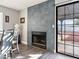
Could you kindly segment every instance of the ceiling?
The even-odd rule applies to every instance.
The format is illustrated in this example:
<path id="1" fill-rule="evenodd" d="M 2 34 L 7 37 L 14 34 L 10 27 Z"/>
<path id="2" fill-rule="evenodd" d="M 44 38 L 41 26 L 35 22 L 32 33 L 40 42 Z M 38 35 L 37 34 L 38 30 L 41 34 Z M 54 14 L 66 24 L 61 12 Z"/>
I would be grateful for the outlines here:
<path id="1" fill-rule="evenodd" d="M 41 3 L 46 1 L 48 0 L 0 0 L 0 5 L 10 8 L 18 10 L 21 10 L 27 7 L 33 6 L 33 5 Z"/>

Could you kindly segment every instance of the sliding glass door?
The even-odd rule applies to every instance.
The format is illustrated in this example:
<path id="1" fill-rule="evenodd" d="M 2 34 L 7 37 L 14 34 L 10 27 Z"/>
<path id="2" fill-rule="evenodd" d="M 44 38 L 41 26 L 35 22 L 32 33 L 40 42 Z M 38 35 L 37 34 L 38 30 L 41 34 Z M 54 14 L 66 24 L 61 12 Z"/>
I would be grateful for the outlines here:
<path id="1" fill-rule="evenodd" d="M 71 56 L 79 58 L 79 2 L 75 2 L 73 3 L 67 4 L 60 6 L 58 6 L 56 10 L 57 10 L 57 20 L 56 18 L 57 21 L 56 26 L 57 24 L 56 30 L 57 30 L 56 34 L 57 38 L 57 44 L 56 42 L 57 46 L 57 52 L 60 53 Z"/>

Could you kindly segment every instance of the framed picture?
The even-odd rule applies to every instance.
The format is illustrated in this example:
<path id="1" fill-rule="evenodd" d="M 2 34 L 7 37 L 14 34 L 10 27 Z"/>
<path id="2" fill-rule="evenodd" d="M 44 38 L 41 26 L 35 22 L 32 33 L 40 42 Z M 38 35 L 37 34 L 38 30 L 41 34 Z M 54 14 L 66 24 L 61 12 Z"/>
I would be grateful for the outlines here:
<path id="1" fill-rule="evenodd" d="M 5 22 L 9 22 L 9 16 L 5 16 Z"/>
<path id="2" fill-rule="evenodd" d="M 25 23 L 25 17 L 21 17 L 23 18 L 20 18 L 20 23 Z"/>

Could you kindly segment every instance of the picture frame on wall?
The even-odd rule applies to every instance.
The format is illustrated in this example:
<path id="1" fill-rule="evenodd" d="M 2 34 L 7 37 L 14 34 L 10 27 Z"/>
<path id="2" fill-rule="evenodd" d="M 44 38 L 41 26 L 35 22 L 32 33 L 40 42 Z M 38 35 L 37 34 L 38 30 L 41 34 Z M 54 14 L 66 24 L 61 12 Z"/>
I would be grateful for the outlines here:
<path id="1" fill-rule="evenodd" d="M 21 17 L 23 18 L 20 18 L 20 23 L 25 23 L 25 17 Z"/>
<path id="2" fill-rule="evenodd" d="M 5 22 L 8 22 L 9 24 L 9 16 L 5 16 Z"/>

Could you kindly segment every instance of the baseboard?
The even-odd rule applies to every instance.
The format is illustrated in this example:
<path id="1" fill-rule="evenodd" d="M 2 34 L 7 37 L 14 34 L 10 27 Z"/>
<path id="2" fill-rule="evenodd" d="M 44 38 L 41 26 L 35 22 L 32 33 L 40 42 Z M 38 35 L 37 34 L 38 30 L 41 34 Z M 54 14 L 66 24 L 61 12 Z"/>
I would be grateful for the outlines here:
<path id="1" fill-rule="evenodd" d="M 27 45 L 27 42 L 23 41 L 21 41 L 21 43 Z"/>

